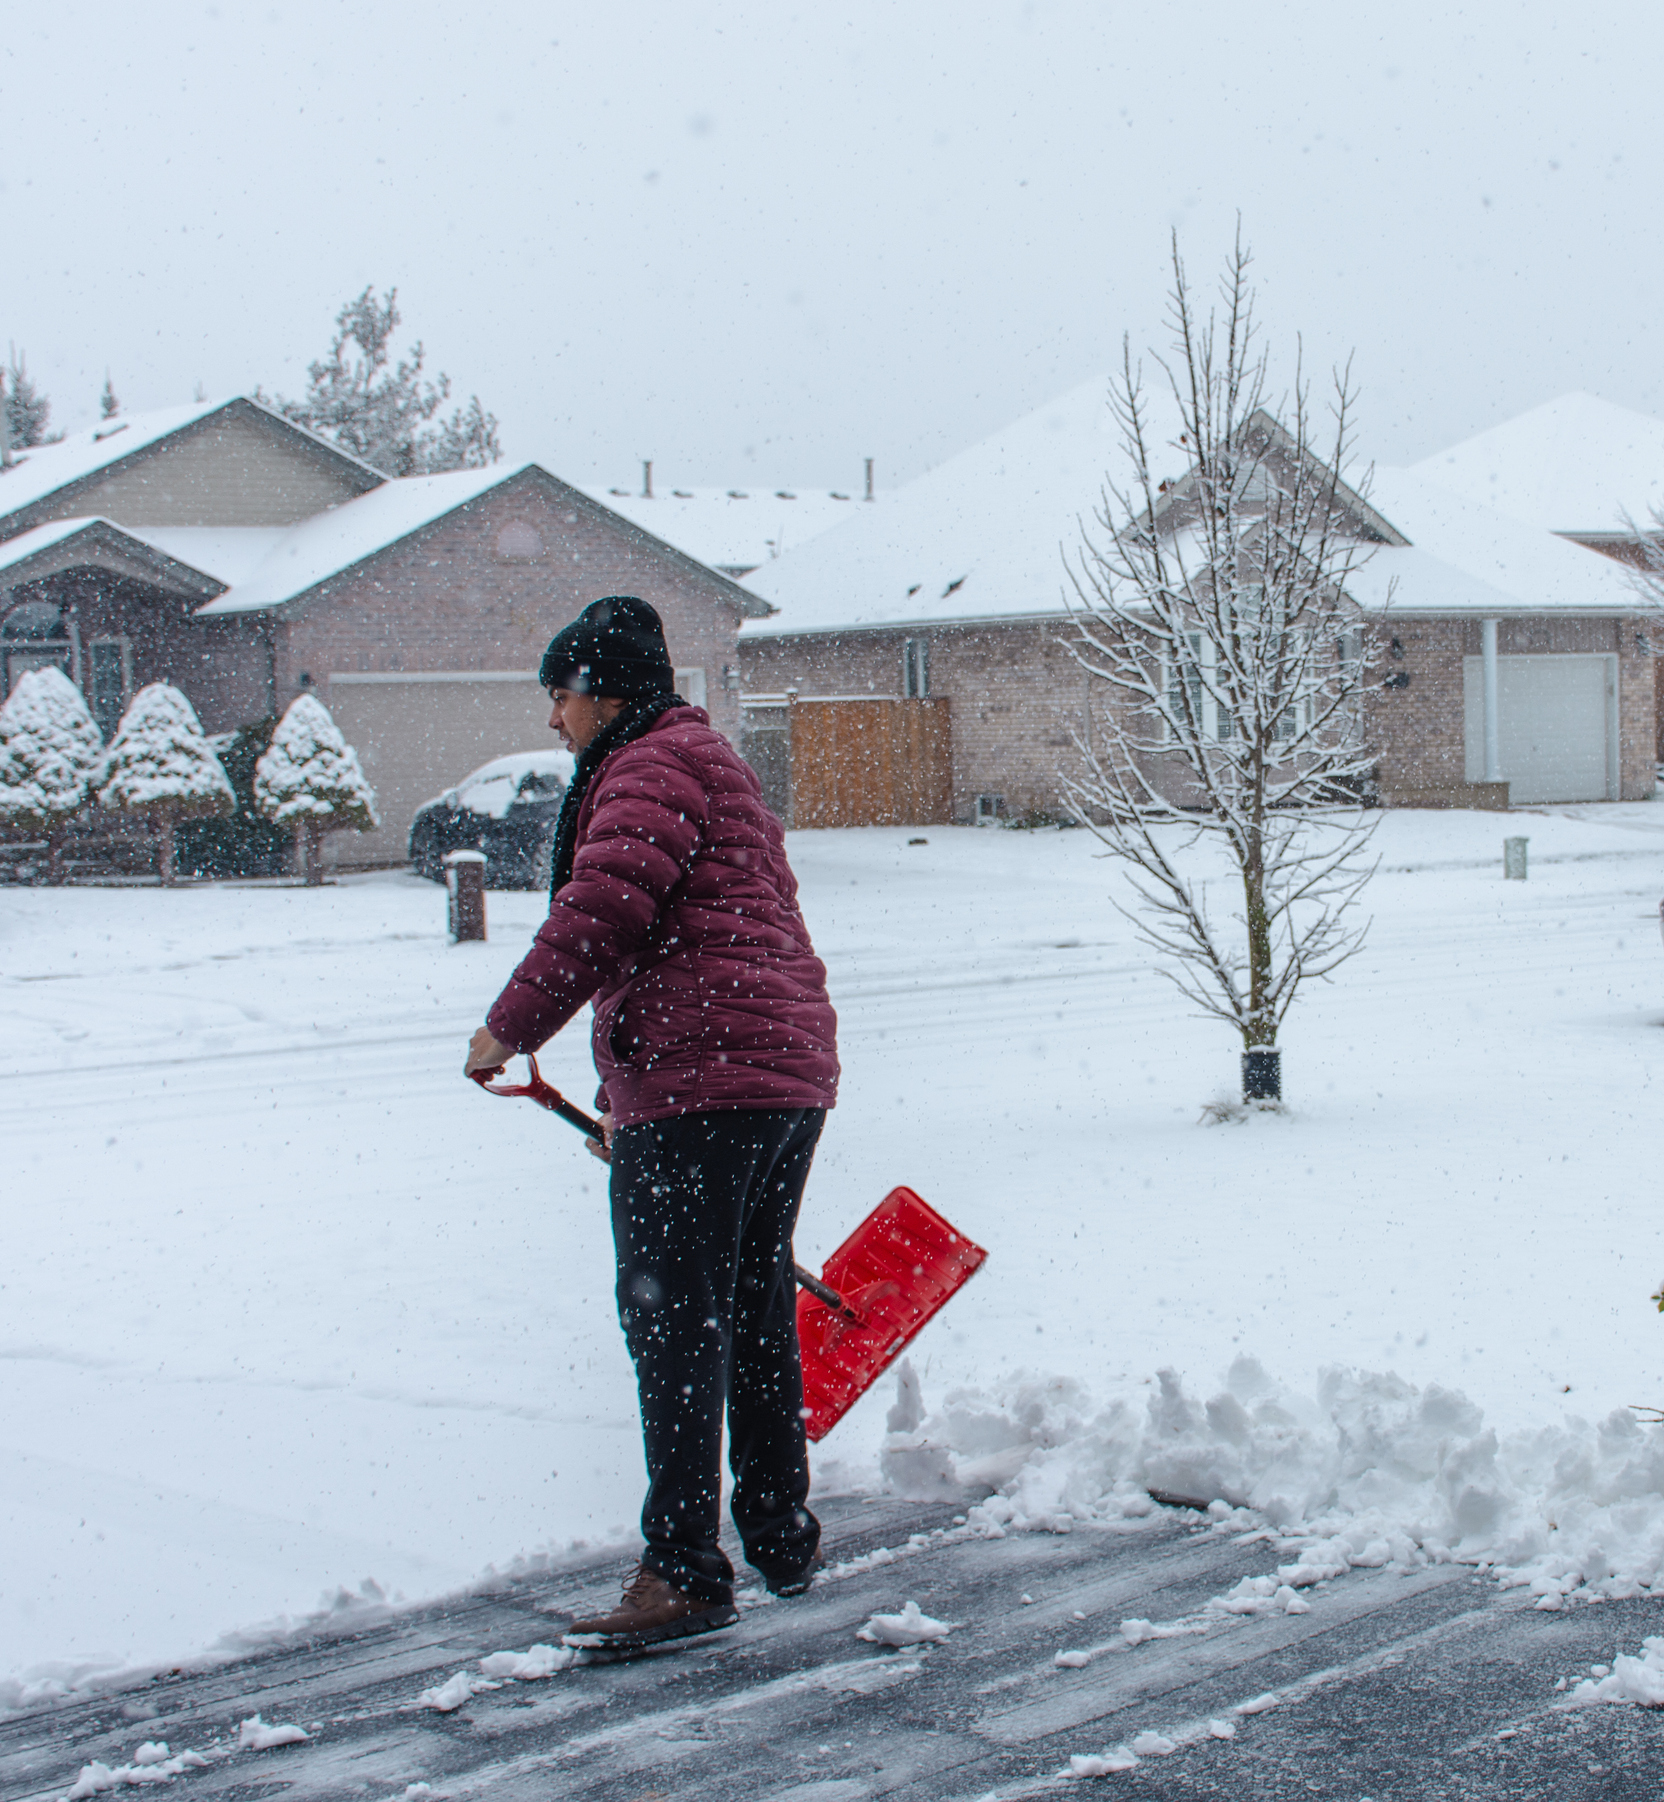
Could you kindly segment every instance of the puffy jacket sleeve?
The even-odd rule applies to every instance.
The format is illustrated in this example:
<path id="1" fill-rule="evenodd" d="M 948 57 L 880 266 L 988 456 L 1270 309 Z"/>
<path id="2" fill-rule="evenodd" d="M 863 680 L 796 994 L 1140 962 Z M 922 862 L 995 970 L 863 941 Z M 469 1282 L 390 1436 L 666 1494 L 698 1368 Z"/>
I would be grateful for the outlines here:
<path id="1" fill-rule="evenodd" d="M 531 948 L 487 1015 L 487 1026 L 499 1041 L 523 1053 L 537 1050 L 646 946 L 665 901 L 689 868 L 709 823 L 709 797 L 691 769 L 678 756 L 643 739 L 615 751 L 596 773 L 591 797 L 585 797 L 589 819 L 575 856 L 572 880 L 559 890 Z"/>

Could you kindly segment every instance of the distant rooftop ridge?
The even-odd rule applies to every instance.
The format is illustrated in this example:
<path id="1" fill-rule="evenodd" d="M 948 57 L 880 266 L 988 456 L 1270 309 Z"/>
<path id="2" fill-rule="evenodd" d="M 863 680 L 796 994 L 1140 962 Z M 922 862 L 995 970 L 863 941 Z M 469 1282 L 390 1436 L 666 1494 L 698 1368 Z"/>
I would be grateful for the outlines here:
<path id="1" fill-rule="evenodd" d="M 861 483 L 837 490 L 786 482 L 746 482 L 730 486 L 666 483 L 645 473 L 635 486 L 581 482 L 572 484 L 590 498 L 671 542 L 724 575 L 736 578 L 751 572 L 861 512 L 864 505 L 882 498 L 876 488 L 869 496 Z"/>

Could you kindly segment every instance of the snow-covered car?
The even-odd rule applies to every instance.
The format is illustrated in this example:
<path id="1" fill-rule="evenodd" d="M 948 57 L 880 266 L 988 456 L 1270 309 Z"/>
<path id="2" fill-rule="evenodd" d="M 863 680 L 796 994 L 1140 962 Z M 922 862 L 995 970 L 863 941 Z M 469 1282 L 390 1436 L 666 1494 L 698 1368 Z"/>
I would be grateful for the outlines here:
<path id="1" fill-rule="evenodd" d="M 549 882 L 551 852 L 558 815 L 575 766 L 572 754 L 559 748 L 511 754 L 492 760 L 417 810 L 409 836 L 409 858 L 417 873 L 432 880 L 444 880 L 444 855 L 455 850 L 479 850 L 487 856 L 486 885 L 490 888 L 537 888 Z"/>

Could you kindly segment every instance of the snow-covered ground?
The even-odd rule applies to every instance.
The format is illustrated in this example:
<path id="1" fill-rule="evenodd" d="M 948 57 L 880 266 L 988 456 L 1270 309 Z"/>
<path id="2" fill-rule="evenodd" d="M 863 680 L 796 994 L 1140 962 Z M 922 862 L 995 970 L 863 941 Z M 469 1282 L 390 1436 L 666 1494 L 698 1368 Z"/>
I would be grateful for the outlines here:
<path id="1" fill-rule="evenodd" d="M 1334 1505 L 1396 1507 L 1454 1443 L 1472 1479 L 1426 1535 L 1505 1534 L 1470 1491 L 1630 1497 L 1600 1519 L 1615 1568 L 1664 1538 L 1658 1435 L 1560 1424 L 1664 1399 L 1664 1324 L 1647 1300 L 1664 1273 L 1658 1177 L 1664 1074 L 1664 804 L 1521 815 L 1387 814 L 1365 953 L 1300 1002 L 1284 1034 L 1289 1115 L 1203 1125 L 1203 1104 L 1232 1092 L 1237 1051 L 1221 1026 L 1190 1018 L 1106 900 L 1120 880 L 1086 834 L 928 830 L 793 834 L 791 852 L 840 1013 L 845 1076 L 798 1236 L 800 1260 L 816 1264 L 893 1183 L 909 1182 L 991 1250 L 990 1263 L 915 1348 L 926 1443 L 890 1468 L 1012 1481 L 1007 1516 L 1077 1507 L 1131 1479 L 1221 1480 L 1287 1516 Z M 492 894 L 488 946 L 447 945 L 442 890 L 389 874 L 326 887 L 8 890 L 0 907 L 0 1131 L 5 1187 L 0 1436 L 0 1676 L 66 1677 L 95 1665 L 169 1660 L 366 1583 L 414 1599 L 576 1540 L 628 1539 L 642 1484 L 630 1371 L 612 1311 L 603 1173 L 570 1130 L 525 1104 L 488 1100 L 459 1078 L 465 1042 L 541 914 L 537 895 Z M 818 1450 L 823 1482 L 876 1481 L 893 1385 L 882 1384 Z M 541 1060 L 549 1079 L 588 1102 L 587 1016 Z M 1319 1390 L 1328 1366 L 1463 1391 L 1473 1408 L 1354 1379 Z M 1501 837 L 1531 835 L 1531 879 L 1502 880 Z M 1244 1354 L 1285 1390 L 1236 1365 L 1237 1411 L 1183 1400 L 1214 1395 Z M 1477 1411 L 1505 1437 L 1488 1475 Z"/>

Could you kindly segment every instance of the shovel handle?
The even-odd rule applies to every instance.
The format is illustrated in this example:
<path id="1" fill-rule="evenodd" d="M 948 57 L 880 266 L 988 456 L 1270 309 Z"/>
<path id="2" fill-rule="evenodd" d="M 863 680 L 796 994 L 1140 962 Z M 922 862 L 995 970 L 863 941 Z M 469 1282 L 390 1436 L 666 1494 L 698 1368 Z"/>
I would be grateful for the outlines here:
<path id="1" fill-rule="evenodd" d="M 477 1069 L 469 1075 L 485 1093 L 508 1098 L 530 1098 L 600 1144 L 605 1142 L 602 1124 L 568 1101 L 541 1077 L 535 1057 L 529 1052 L 526 1056 L 530 1072 L 529 1081 L 523 1084 L 493 1083 L 491 1071 Z M 865 1320 L 838 1292 L 795 1263 L 793 1269 L 797 1284 L 843 1318 L 856 1325 L 866 1325 Z"/>
<path id="2" fill-rule="evenodd" d="M 803 1268 L 794 1264 L 793 1269 L 797 1285 L 850 1323 L 860 1326 L 867 1324 L 864 1318 L 838 1292 Z"/>
<path id="3" fill-rule="evenodd" d="M 471 1077 L 486 1093 L 511 1098 L 530 1098 L 599 1143 L 605 1143 L 602 1124 L 568 1101 L 541 1077 L 534 1055 L 526 1054 L 531 1078 L 526 1084 L 496 1084 L 491 1081 L 491 1072 L 484 1070 L 471 1071 Z"/>

